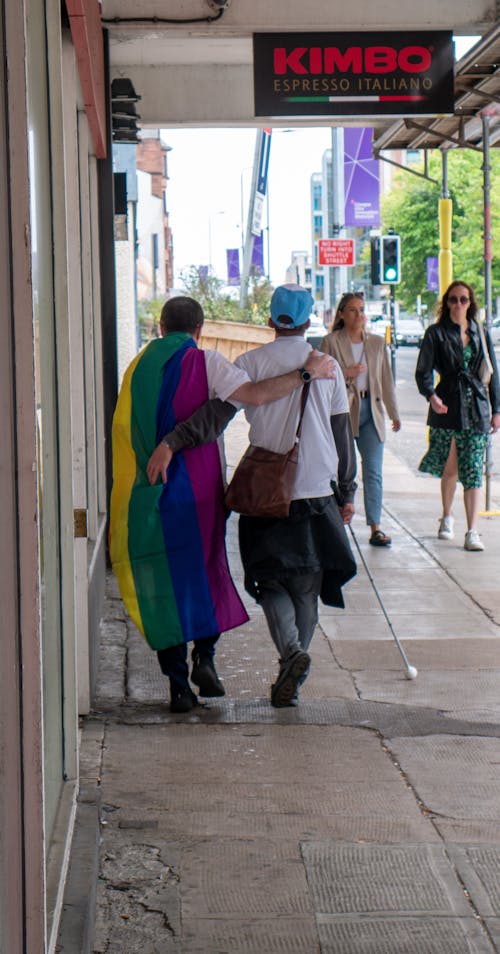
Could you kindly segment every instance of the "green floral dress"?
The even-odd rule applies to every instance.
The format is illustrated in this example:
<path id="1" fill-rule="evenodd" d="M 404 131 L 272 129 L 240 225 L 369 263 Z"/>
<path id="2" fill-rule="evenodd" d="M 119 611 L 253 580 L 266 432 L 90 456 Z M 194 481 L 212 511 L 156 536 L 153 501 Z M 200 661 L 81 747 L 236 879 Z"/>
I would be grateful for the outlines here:
<path id="1" fill-rule="evenodd" d="M 458 479 L 462 483 L 464 490 L 482 487 L 485 451 L 488 435 L 468 429 L 459 431 L 443 428 L 429 427 L 429 448 L 419 465 L 419 471 L 431 474 L 437 477 L 441 477 L 449 455 L 452 440 L 454 437 L 456 443 L 458 463 Z M 474 353 L 473 349 L 470 343 L 463 348 L 463 355 L 464 369 L 467 370 Z M 469 408 L 472 400 L 472 389 L 468 387 L 466 393 L 466 401 Z"/>

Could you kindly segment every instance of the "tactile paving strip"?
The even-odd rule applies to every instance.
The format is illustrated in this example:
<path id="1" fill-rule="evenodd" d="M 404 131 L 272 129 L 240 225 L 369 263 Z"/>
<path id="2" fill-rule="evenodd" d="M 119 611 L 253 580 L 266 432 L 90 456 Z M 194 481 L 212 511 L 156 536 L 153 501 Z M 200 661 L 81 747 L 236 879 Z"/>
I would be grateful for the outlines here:
<path id="1" fill-rule="evenodd" d="M 301 701 L 297 708 L 273 709 L 267 699 L 253 699 L 245 702 L 223 699 L 198 706 L 186 715 L 174 715 L 170 713 L 167 705 L 126 705 L 113 708 L 96 708 L 94 714 L 112 723 L 125 724 L 191 723 L 216 724 L 262 723 L 300 725 L 344 725 L 375 729 L 388 738 L 403 737 L 417 737 L 433 734 L 491 737 L 500 738 L 500 722 L 482 722 L 449 717 L 439 710 L 423 707 L 413 708 L 409 706 L 367 701 L 356 702 L 348 700 Z"/>
<path id="2" fill-rule="evenodd" d="M 415 918 L 353 919 L 319 919 L 319 932 L 322 954 L 493 954 L 494 950 L 481 926 L 471 919 L 445 918 Z"/>
<path id="3" fill-rule="evenodd" d="M 471 916 L 471 909 L 443 847 L 438 845 L 420 845 L 390 846 L 342 844 L 331 842 L 303 842 L 301 848 L 314 905 L 317 913 L 337 915 L 359 915 L 400 913 L 407 916 L 423 914 L 430 916 Z"/>

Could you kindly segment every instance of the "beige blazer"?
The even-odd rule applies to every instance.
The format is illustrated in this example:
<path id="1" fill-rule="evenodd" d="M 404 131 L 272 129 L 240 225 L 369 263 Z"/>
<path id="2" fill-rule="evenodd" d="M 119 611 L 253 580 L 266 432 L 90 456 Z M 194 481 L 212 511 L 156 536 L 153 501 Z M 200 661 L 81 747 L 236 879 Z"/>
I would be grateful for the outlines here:
<path id="1" fill-rule="evenodd" d="M 385 424 L 384 405 L 390 420 L 400 420 L 395 390 L 385 339 L 377 335 L 363 332 L 364 349 L 368 374 L 368 387 L 373 421 L 380 440 L 385 441 Z M 345 377 L 345 369 L 355 363 L 352 351 L 350 338 L 344 327 L 325 336 L 321 344 L 321 350 L 333 356 L 338 361 Z M 355 438 L 359 435 L 360 399 L 356 379 L 346 380 L 351 423 Z"/>

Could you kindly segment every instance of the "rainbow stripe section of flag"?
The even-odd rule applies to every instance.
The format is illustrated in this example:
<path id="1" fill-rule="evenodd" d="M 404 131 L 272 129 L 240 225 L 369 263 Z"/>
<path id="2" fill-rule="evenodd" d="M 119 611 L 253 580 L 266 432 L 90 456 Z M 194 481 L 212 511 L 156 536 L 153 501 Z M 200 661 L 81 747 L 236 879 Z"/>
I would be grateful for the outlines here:
<path id="1" fill-rule="evenodd" d="M 218 446 L 214 443 L 176 453 L 170 465 L 167 484 L 150 486 L 146 471 L 149 457 L 162 436 L 191 415 L 209 396 L 204 355 L 189 335 L 174 333 L 150 343 L 134 360 L 125 373 L 113 420 L 113 487 L 111 499 L 110 550 L 113 567 L 127 611 L 152 648 L 156 650 L 192 640 L 205 638 L 241 625 L 248 617 L 230 575 L 225 546 L 225 513 L 223 505 L 223 483 Z"/>

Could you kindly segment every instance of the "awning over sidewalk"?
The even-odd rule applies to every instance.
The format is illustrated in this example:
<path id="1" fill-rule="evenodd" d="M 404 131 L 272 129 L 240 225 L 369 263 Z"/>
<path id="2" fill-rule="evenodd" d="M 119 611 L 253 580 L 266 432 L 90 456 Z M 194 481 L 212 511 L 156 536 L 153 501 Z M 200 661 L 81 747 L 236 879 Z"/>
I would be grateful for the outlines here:
<path id="1" fill-rule="evenodd" d="M 490 118 L 490 146 L 500 146 L 500 27 L 498 23 L 493 30 L 486 35 L 456 64 L 455 77 L 455 109 L 453 115 L 440 116 L 430 120 L 408 118 L 400 119 L 385 127 L 375 124 L 374 135 L 374 151 L 406 149 L 430 149 L 448 145 L 457 147 L 482 148 L 482 128 L 481 113 L 486 109 Z"/>

